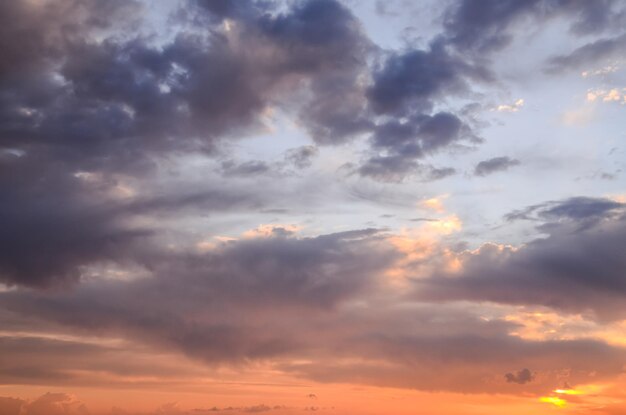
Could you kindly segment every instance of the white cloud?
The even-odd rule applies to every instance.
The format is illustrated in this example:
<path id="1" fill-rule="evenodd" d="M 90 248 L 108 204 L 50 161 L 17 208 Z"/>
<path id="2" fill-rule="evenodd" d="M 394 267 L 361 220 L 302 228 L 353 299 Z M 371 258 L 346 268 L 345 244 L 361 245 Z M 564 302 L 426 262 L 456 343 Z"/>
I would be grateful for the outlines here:
<path id="1" fill-rule="evenodd" d="M 503 104 L 499 105 L 496 107 L 496 111 L 501 112 L 516 112 L 520 110 L 524 105 L 524 99 L 519 98 L 521 99 L 516 100 L 513 104 Z"/>

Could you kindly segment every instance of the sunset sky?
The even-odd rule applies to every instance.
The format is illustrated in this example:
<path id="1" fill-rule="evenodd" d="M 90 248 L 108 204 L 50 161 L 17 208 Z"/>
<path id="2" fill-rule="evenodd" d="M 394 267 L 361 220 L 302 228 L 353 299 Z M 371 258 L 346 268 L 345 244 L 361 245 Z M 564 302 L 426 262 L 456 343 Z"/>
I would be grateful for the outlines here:
<path id="1" fill-rule="evenodd" d="M 161 415 L 246 414 L 289 415 L 313 412 L 335 415 L 625 415 L 626 406 L 626 0 L 9 0 L 0 2 L 0 415 Z"/>

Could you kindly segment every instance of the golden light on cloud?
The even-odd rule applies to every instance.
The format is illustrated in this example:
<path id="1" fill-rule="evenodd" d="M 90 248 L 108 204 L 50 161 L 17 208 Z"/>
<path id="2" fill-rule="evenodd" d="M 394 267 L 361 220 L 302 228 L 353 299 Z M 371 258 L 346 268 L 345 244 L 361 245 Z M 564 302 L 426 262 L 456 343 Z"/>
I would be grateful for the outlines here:
<path id="1" fill-rule="evenodd" d="M 607 197 L 612 200 L 619 203 L 626 203 L 626 194 L 616 194 L 614 195 L 608 195 Z"/>
<path id="2" fill-rule="evenodd" d="M 539 400 L 541 402 L 550 404 L 560 408 L 565 408 L 567 405 L 567 401 L 561 398 L 553 396 L 549 396 L 547 397 L 540 397 Z"/>
<path id="3" fill-rule="evenodd" d="M 616 72 L 619 68 L 618 64 L 616 63 L 597 69 L 593 70 L 587 70 L 580 73 L 583 78 L 587 78 L 593 76 L 598 76 L 605 75 Z"/>
<path id="4" fill-rule="evenodd" d="M 300 231 L 302 227 L 296 225 L 290 224 L 260 224 L 257 228 L 249 230 L 243 233 L 243 237 L 247 238 L 268 237 L 275 235 L 282 232 L 287 233 L 296 233 Z"/>
<path id="5" fill-rule="evenodd" d="M 626 104 L 626 88 L 613 88 L 608 90 L 602 89 L 591 89 L 587 91 L 586 98 L 588 102 L 621 102 L 622 104 Z"/>
<path id="6" fill-rule="evenodd" d="M 283 233 L 290 234 L 299 232 L 303 227 L 291 224 L 262 224 L 257 227 L 246 231 L 240 236 L 247 239 L 256 238 L 268 238 Z M 207 252 L 215 249 L 222 245 L 230 242 L 240 240 L 236 237 L 219 235 L 208 239 L 203 239 L 195 244 L 195 248 L 200 252 Z"/>
<path id="7" fill-rule="evenodd" d="M 626 320 L 600 324 L 580 314 L 560 314 L 553 311 L 541 309 L 539 311 L 522 308 L 513 310 L 504 316 L 504 320 L 515 324 L 515 329 L 510 331 L 509 334 L 523 339 L 535 341 L 558 340 L 562 341 L 591 338 L 600 340 L 609 344 L 619 346 L 626 346 Z"/>
<path id="8" fill-rule="evenodd" d="M 424 200 L 419 202 L 418 206 L 424 209 L 433 211 L 437 213 L 444 213 L 445 209 L 443 204 L 443 200 L 449 196 L 447 195 L 443 195 Z"/>
<path id="9" fill-rule="evenodd" d="M 399 234 L 388 237 L 388 242 L 404 255 L 397 261 L 394 266 L 386 270 L 385 275 L 387 279 L 392 285 L 405 288 L 408 275 L 407 270 L 411 268 L 411 274 L 415 275 L 416 271 L 413 265 L 421 262 L 432 255 L 432 254 L 437 247 L 437 243 L 433 238 L 425 236 L 421 237 L 415 234 L 415 230 L 404 230 Z"/>
<path id="10" fill-rule="evenodd" d="M 392 284 L 401 287 L 405 287 L 408 277 L 415 278 L 428 275 L 436 265 L 450 272 L 457 272 L 461 270 L 463 265 L 457 254 L 443 245 L 441 241 L 442 237 L 449 235 L 462 229 L 462 222 L 455 214 L 443 218 L 426 222 L 421 226 L 413 228 L 406 228 L 395 234 L 388 237 L 387 241 L 404 255 L 396 261 L 394 266 L 386 270 L 385 275 Z M 436 261 L 429 260 L 437 257 Z"/>
<path id="11" fill-rule="evenodd" d="M 539 398 L 540 402 L 550 404 L 559 408 L 565 408 L 571 403 L 581 404 L 584 403 L 600 403 L 605 402 L 603 398 L 597 394 L 602 388 L 600 385 L 594 385 L 592 384 L 583 386 L 575 389 L 566 385 L 562 388 L 553 390 L 553 394 L 549 396 L 544 396 Z M 582 395 L 589 395 L 592 400 L 581 400 Z M 568 402 L 569 396 L 572 400 Z"/>
<path id="12" fill-rule="evenodd" d="M 582 395 L 585 393 L 581 391 L 573 389 L 558 389 L 554 390 L 555 393 L 565 395 Z"/>
<path id="13" fill-rule="evenodd" d="M 434 230 L 436 234 L 447 235 L 462 230 L 462 221 L 455 215 L 451 215 L 436 221 L 429 222 L 426 226 L 430 229 Z"/>
<path id="14" fill-rule="evenodd" d="M 503 104 L 499 105 L 496 107 L 496 111 L 501 112 L 517 112 L 523 107 L 525 102 L 524 99 L 518 99 L 512 104 Z"/>
<path id="15" fill-rule="evenodd" d="M 195 247 L 198 251 L 203 252 L 207 252 L 215 249 L 222 245 L 233 241 L 237 241 L 239 239 L 232 237 L 219 235 L 207 240 L 202 240 L 196 243 Z"/>

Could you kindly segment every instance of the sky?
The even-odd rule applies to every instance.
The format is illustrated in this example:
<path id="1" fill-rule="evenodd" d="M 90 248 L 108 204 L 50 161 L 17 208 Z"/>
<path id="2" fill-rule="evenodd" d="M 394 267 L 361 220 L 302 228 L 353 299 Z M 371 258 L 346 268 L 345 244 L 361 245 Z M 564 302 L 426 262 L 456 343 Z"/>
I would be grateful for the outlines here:
<path id="1" fill-rule="evenodd" d="M 622 0 L 241 0 L 18 0 L 0 2 L 0 415 L 106 415 L 297 414 L 311 412 L 340 415 L 469 415 L 512 414 L 616 415 L 626 413 L 626 5 Z"/>

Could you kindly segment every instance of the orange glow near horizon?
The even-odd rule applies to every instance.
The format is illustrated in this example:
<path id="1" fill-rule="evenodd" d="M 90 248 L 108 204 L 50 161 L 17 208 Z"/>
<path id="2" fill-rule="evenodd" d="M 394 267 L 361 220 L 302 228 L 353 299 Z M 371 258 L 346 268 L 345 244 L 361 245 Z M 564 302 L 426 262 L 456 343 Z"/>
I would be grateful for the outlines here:
<path id="1" fill-rule="evenodd" d="M 466 395 L 447 392 L 423 392 L 404 389 L 370 387 L 358 385 L 328 384 L 310 384 L 304 385 L 283 386 L 259 385 L 242 385 L 219 389 L 209 388 L 204 394 L 200 391 L 193 393 L 162 390 L 127 390 L 80 388 L 74 390 L 63 404 L 84 405 L 92 415 L 110 415 L 112 407 L 118 408 L 119 414 L 130 415 L 160 415 L 202 413 L 206 412 L 217 413 L 222 409 L 234 414 L 256 412 L 273 413 L 273 407 L 277 414 L 292 415 L 308 411 L 338 415 L 378 415 L 382 414 L 413 415 L 418 411 L 422 415 L 500 415 L 504 412 L 511 415 L 526 415 L 530 413 L 540 413 L 545 403 L 561 410 L 568 410 L 566 400 L 556 397 L 545 397 L 537 398 L 484 394 Z M 60 388 L 30 387 L 10 387 L 3 387 L 3 396 L 18 396 L 33 401 L 48 393 L 59 394 L 64 393 Z"/>

